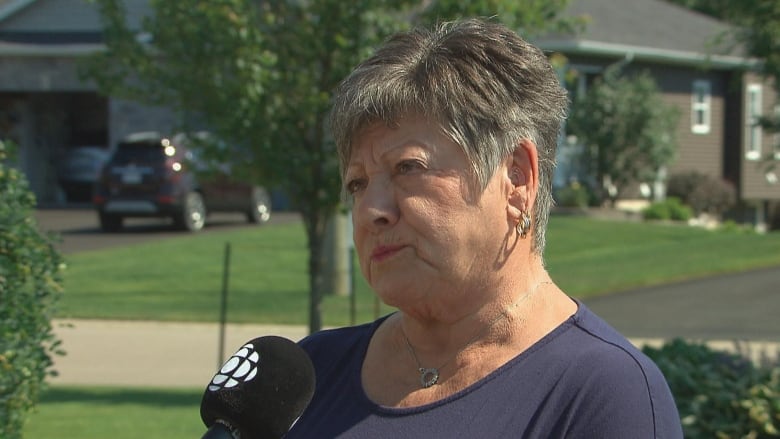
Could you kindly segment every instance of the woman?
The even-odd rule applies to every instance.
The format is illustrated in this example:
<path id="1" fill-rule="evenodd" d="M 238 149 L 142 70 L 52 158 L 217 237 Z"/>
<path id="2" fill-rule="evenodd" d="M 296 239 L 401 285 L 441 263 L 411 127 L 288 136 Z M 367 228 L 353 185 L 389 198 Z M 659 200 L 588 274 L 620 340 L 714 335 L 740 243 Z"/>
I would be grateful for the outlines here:
<path id="1" fill-rule="evenodd" d="M 336 96 L 331 125 L 339 151 L 345 188 L 353 202 L 354 239 L 363 275 L 381 299 L 399 311 L 370 324 L 316 333 L 301 342 L 314 362 L 318 382 L 313 401 L 287 436 L 291 438 L 429 438 L 433 437 L 624 438 L 682 437 L 677 411 L 663 376 L 647 358 L 580 303 L 568 297 L 550 278 L 544 267 L 545 230 L 552 201 L 551 184 L 557 138 L 567 105 L 566 94 L 544 54 L 503 26 L 477 19 L 444 25 L 435 32 L 418 30 L 395 36 L 345 79 Z"/>

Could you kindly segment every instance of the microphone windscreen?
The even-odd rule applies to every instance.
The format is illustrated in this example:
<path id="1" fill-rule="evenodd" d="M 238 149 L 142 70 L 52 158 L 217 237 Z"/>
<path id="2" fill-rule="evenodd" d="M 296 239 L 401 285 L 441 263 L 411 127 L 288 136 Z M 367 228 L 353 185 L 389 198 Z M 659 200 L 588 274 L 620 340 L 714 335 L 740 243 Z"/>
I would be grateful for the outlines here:
<path id="1" fill-rule="evenodd" d="M 264 336 L 249 341 L 227 360 L 208 385 L 203 396 L 200 409 L 201 417 L 206 426 L 210 427 L 219 421 L 239 432 L 241 438 L 263 439 L 268 438 L 280 438 L 284 435 L 310 402 L 314 392 L 315 378 L 313 365 L 305 351 L 293 341 L 278 336 Z"/>

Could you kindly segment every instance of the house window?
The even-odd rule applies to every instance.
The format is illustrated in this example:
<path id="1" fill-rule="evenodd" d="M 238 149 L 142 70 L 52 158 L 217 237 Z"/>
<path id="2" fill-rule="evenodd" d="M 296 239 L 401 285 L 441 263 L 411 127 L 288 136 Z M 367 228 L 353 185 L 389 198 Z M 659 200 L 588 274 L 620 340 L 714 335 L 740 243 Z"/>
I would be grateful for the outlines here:
<path id="1" fill-rule="evenodd" d="M 711 83 L 707 80 L 695 80 L 692 87 L 691 126 L 692 133 L 702 134 L 706 134 L 710 132 L 711 107 Z"/>
<path id="2" fill-rule="evenodd" d="M 759 122 L 762 115 L 762 86 L 759 84 L 751 84 L 747 86 L 746 97 L 746 159 L 756 160 L 760 158 L 761 154 L 762 128 Z"/>

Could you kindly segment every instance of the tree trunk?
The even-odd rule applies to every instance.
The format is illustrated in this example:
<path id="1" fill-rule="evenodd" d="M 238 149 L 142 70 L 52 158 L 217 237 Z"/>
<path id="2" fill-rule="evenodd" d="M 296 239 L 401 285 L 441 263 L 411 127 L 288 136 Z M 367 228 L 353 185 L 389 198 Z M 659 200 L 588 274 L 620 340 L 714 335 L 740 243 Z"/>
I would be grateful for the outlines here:
<path id="1" fill-rule="evenodd" d="M 348 215 L 336 210 L 326 221 L 326 230 L 323 245 L 323 271 L 324 293 L 328 295 L 334 295 L 346 297 L 350 294 L 351 280 L 350 248 L 349 221 Z"/>
<path id="2" fill-rule="evenodd" d="M 309 245 L 309 333 L 312 334 L 322 329 L 322 308 L 321 310 L 323 281 L 322 274 L 322 248 L 323 234 L 317 233 L 318 225 L 318 220 L 314 218 L 310 218 L 306 223 L 306 233 Z"/>
<path id="3" fill-rule="evenodd" d="M 325 217 L 318 212 L 303 216 L 307 234 L 309 251 L 309 288 L 310 292 L 309 323 L 309 334 L 322 330 L 322 317 L 321 304 L 324 290 L 323 261 L 322 255 L 325 230 Z"/>

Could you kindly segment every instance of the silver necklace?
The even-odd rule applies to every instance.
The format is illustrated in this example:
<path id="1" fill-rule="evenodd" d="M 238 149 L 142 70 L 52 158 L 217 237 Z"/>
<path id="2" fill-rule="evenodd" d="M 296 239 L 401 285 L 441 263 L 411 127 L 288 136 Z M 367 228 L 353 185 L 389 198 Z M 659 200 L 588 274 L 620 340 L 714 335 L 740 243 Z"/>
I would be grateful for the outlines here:
<path id="1" fill-rule="evenodd" d="M 530 290 L 514 303 L 507 307 L 482 330 L 473 337 L 459 350 L 451 357 L 438 367 L 423 367 L 417 356 L 415 351 L 402 327 L 401 329 L 406 343 L 407 348 L 417 365 L 420 376 L 420 383 L 423 388 L 428 388 L 438 383 L 440 376 L 440 371 L 452 361 L 461 352 L 490 330 L 497 323 L 507 317 L 510 311 L 525 301 L 543 284 L 552 284 L 552 282 L 546 281 L 538 283 Z"/>

